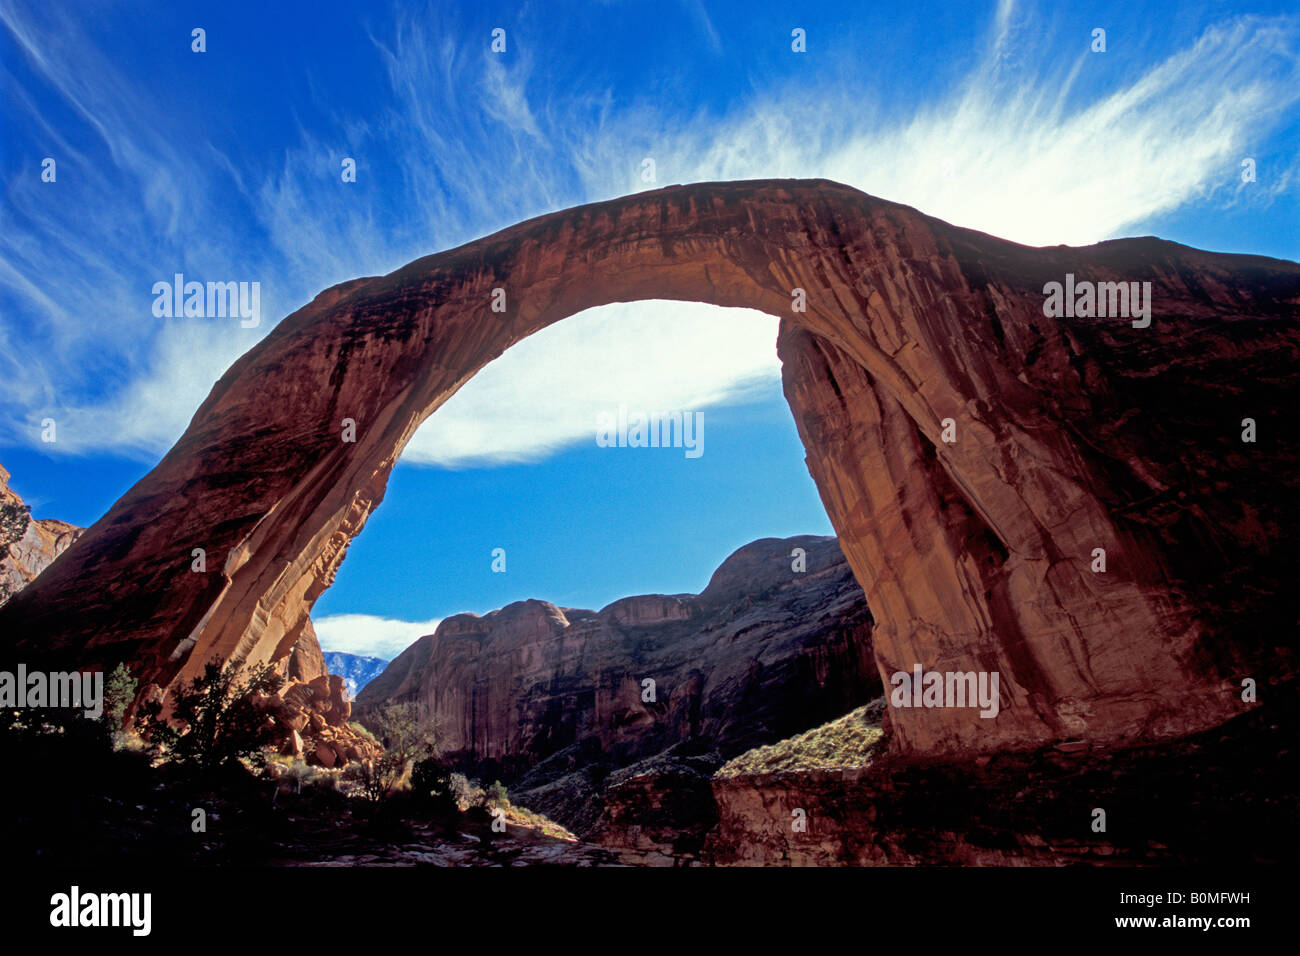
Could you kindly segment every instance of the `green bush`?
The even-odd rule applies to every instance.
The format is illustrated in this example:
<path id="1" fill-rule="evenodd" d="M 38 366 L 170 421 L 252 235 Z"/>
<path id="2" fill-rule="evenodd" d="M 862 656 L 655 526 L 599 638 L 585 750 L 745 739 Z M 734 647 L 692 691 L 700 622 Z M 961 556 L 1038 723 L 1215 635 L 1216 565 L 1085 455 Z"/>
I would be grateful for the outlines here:
<path id="1" fill-rule="evenodd" d="M 498 780 L 486 789 L 485 796 L 485 801 L 488 806 L 493 807 L 507 808 L 510 806 L 507 788 Z"/>
<path id="2" fill-rule="evenodd" d="M 108 676 L 104 691 L 102 718 L 114 732 L 122 729 L 126 714 L 136 695 L 137 682 L 123 663 L 119 663 Z"/>
<path id="3" fill-rule="evenodd" d="M 455 778 L 460 775 L 452 773 L 450 769 L 439 757 L 428 757 L 416 762 L 411 777 L 411 788 L 416 801 L 425 809 L 431 812 L 446 815 L 459 811 Z"/>
<path id="4" fill-rule="evenodd" d="M 260 766 L 264 761 L 262 728 L 267 716 L 253 705 L 252 696 L 274 694 L 284 681 L 269 662 L 252 668 L 243 679 L 244 661 L 236 658 L 223 667 L 216 660 L 207 664 L 203 673 L 176 691 L 171 722 L 163 718 L 161 701 L 151 701 L 141 705 L 138 720 L 146 740 L 150 742 L 161 759 L 207 771 L 244 761 Z"/>
<path id="5" fill-rule="evenodd" d="M 348 727 L 360 736 L 372 743 L 378 744 L 378 740 L 370 730 L 362 724 L 356 721 L 348 721 Z"/>

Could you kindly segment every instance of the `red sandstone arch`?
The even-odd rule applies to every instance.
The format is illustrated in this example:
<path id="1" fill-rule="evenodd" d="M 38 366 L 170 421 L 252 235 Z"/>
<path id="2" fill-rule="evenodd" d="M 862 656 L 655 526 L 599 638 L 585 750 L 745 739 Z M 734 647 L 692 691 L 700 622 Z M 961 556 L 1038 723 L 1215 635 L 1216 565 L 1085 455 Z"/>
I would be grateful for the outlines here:
<path id="1" fill-rule="evenodd" d="M 1068 738 L 1107 740 L 1195 729 L 1222 720 L 1240 708 L 1231 680 L 1252 649 L 1221 638 L 1224 616 L 1245 611 L 1194 593 L 1206 570 L 1189 564 L 1187 548 L 1209 548 L 1213 562 L 1238 568 L 1279 546 L 1278 528 L 1234 526 L 1242 512 L 1187 479 L 1234 469 L 1247 495 L 1280 477 L 1280 451 L 1251 457 L 1233 444 L 1242 413 L 1196 398 L 1204 375 L 1224 394 L 1251 390 L 1261 418 L 1294 386 L 1300 266 L 1256 257 L 1217 256 L 1150 239 L 1036 250 L 964 230 L 825 180 L 682 185 L 542 216 L 459 248 L 422 258 L 389 275 L 342 283 L 287 318 L 222 376 L 176 446 L 33 584 L 0 611 L 8 656 L 63 652 L 82 666 L 132 659 L 141 678 L 163 685 L 196 672 L 211 656 L 283 659 L 299 644 L 299 669 L 316 648 L 308 614 L 371 511 L 382 500 L 389 472 L 418 425 L 484 365 L 520 339 L 571 314 L 614 301 L 664 297 L 759 309 L 780 316 L 785 388 L 825 505 L 877 619 L 876 646 L 881 670 L 997 670 L 1002 678 L 1001 714 L 984 721 L 972 710 L 897 710 L 892 719 L 898 746 L 917 751 L 997 748 Z M 1042 286 L 1070 272 L 1101 280 L 1153 280 L 1157 321 L 1143 331 L 1122 320 L 1059 320 L 1042 316 Z M 206 549 L 208 573 L 190 572 L 193 548 Z M 490 311 L 492 289 L 507 289 L 507 313 Z M 807 291 L 807 313 L 791 312 L 791 289 Z M 1107 574 L 1089 570 L 1095 547 L 1108 553 Z M 957 423 L 956 443 L 938 441 L 946 417 Z M 1171 418 L 1153 422 L 1152 402 L 1168 400 Z M 339 440 L 345 418 L 356 421 L 356 443 Z"/>

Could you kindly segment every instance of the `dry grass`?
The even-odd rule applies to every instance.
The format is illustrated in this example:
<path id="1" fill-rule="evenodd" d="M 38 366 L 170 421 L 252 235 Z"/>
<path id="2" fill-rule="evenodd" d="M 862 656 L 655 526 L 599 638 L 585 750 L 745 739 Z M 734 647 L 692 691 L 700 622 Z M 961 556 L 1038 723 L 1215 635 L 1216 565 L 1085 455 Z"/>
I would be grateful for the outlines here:
<path id="1" fill-rule="evenodd" d="M 563 826 L 547 818 L 541 814 L 516 805 L 509 805 L 505 809 L 505 816 L 508 823 L 528 828 L 551 838 L 564 840 L 570 842 L 577 842 L 577 837 Z"/>
<path id="2" fill-rule="evenodd" d="M 497 782 L 492 786 L 485 788 L 477 781 L 469 781 L 460 774 L 452 774 L 453 778 L 460 777 L 460 783 L 455 788 L 458 794 L 458 804 L 463 811 L 473 806 L 480 806 L 490 809 L 499 808 L 503 811 L 507 824 L 532 830 L 548 837 L 574 842 L 578 839 L 571 831 L 541 814 L 513 803 L 509 800 L 507 789 Z"/>
<path id="3" fill-rule="evenodd" d="M 836 720 L 773 744 L 756 748 L 734 758 L 722 767 L 715 776 L 722 777 L 782 772 L 830 770 L 869 765 L 883 737 L 879 724 L 867 720 L 865 705 Z"/>

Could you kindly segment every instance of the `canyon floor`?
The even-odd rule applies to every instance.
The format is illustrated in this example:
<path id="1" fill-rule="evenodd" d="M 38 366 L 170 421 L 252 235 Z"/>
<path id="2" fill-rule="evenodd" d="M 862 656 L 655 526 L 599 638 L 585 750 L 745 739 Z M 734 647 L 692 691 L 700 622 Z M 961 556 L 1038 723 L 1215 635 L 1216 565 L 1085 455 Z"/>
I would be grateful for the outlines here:
<path id="1" fill-rule="evenodd" d="M 285 777 L 288 758 L 259 775 L 238 766 L 201 780 L 170 765 L 154 766 L 140 750 L 111 748 L 102 728 L 79 720 L 60 733 L 1 730 L 10 783 L 0 793 L 0 842 L 12 858 L 48 866 L 505 867 L 902 865 L 1125 866 L 1275 863 L 1296 858 L 1299 772 L 1294 745 L 1300 714 L 1291 683 L 1264 683 L 1258 705 L 1216 728 L 1172 740 L 1115 748 L 1079 740 L 969 757 L 917 757 L 892 746 L 887 707 L 870 663 L 871 616 L 833 537 L 754 541 L 725 560 L 702 595 L 628 597 L 596 613 L 527 601 L 488 615 L 455 617 L 415 644 L 361 695 L 375 707 L 404 698 L 438 717 L 461 770 L 486 782 L 500 775 L 511 787 L 505 832 L 495 832 L 483 804 L 435 815 L 405 791 L 373 804 L 350 792 L 339 766 L 315 766 L 306 784 Z M 292 689 L 309 699 L 298 721 L 322 707 L 343 728 L 350 712 L 340 680 L 317 682 Z M 465 709 L 437 713 L 450 688 L 478 688 Z M 776 574 L 796 546 L 808 554 L 807 574 Z M 663 703 L 644 704 L 639 677 L 656 673 Z M 500 708 L 500 701 L 526 701 L 519 713 Z M 201 808 L 206 826 L 196 833 L 193 814 Z"/>
<path id="2" fill-rule="evenodd" d="M 326 786 L 293 787 L 234 768 L 204 782 L 149 763 L 140 753 L 107 750 L 73 738 L 20 741 L 5 752 L 16 773 L 0 799 L 0 834 L 10 859 L 54 867 L 197 867 L 820 865 L 1064 865 L 1122 866 L 1281 863 L 1297 852 L 1297 707 L 1278 701 L 1212 731 L 1170 743 L 1107 752 L 1061 746 L 966 761 L 920 761 L 881 754 L 865 767 L 766 769 L 753 751 L 693 790 L 674 774 L 643 775 L 615 794 L 614 822 L 597 845 L 562 836 L 519 807 L 509 811 L 506 833 L 493 832 L 489 813 L 478 807 L 449 816 L 424 813 L 403 794 L 375 806 Z M 713 815 L 683 817 L 675 811 L 711 801 Z M 803 808 L 808 822 L 804 833 L 790 827 L 791 809 Z M 204 808 L 206 829 L 196 834 L 192 824 L 195 808 Z M 1093 829 L 1095 809 L 1106 810 L 1106 832 Z M 800 755 L 787 753 L 781 759 L 795 767 Z"/>

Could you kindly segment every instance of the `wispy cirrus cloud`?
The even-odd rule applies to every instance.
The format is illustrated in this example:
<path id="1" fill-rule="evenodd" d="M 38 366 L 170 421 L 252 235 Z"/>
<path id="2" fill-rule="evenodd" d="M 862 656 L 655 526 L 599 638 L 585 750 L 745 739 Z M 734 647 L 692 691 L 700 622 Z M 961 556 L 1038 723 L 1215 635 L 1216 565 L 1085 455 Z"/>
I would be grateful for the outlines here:
<path id="1" fill-rule="evenodd" d="M 585 138 L 573 152 L 588 157 L 584 174 L 588 192 L 602 198 L 639 188 L 627 148 L 634 143 L 656 160 L 661 182 L 770 177 L 820 177 L 836 180 L 953 222 L 1027 244 L 1085 244 L 1116 236 L 1127 226 L 1237 185 L 1238 162 L 1300 99 L 1300 28 L 1296 19 L 1242 18 L 1207 29 L 1190 48 L 1177 52 L 1104 95 L 1081 96 L 1076 88 L 1091 55 L 1085 44 L 1074 58 L 1035 72 L 1005 69 L 996 55 L 1011 29 L 1030 30 L 1032 21 L 1014 21 L 1009 3 L 1001 4 L 988 54 L 961 85 L 936 101 L 917 103 L 901 116 L 845 87 L 811 91 L 795 83 L 761 96 L 726 115 L 683 123 L 653 107 L 621 112 Z"/>
<path id="2" fill-rule="evenodd" d="M 222 370 L 266 331 L 153 317 L 151 284 L 181 272 L 198 279 L 261 279 L 262 265 L 216 201 L 219 173 L 180 145 L 186 139 L 162 127 L 168 112 L 154 90 L 130 81 L 84 28 L 47 7 L 0 6 L 0 36 L 15 55 L 1 75 L 13 115 L 5 115 L 6 130 L 26 133 L 42 150 L 21 154 L 19 171 L 5 178 L 0 227 L 0 440 L 65 452 L 108 450 L 148 459 L 159 455 L 176 440 Z M 49 416 L 58 424 L 58 442 L 41 446 L 41 421 Z M 45 154 L 56 158 L 56 183 L 41 182 L 39 162 Z M 287 304 L 271 282 L 271 315 Z"/>
<path id="3" fill-rule="evenodd" d="M 571 444 L 595 442 L 597 414 L 624 405 L 640 411 L 690 411 L 746 398 L 759 384 L 780 376 L 775 349 L 777 318 L 751 310 L 718 308 L 702 304 L 654 301 L 614 305 L 587 311 L 541 331 L 503 354 L 460 390 L 421 427 L 403 453 L 403 461 L 455 466 L 536 460 Z"/>
<path id="4" fill-rule="evenodd" d="M 1009 0 L 998 5 L 987 56 L 961 86 L 936 103 L 920 105 L 909 117 L 890 117 L 851 90 L 790 87 L 764 94 L 726 116 L 683 119 L 652 103 L 605 113 L 591 127 L 561 123 L 553 134 L 580 174 L 583 199 L 604 199 L 666 183 L 787 176 L 830 178 L 909 204 L 950 221 L 1030 244 L 1086 244 L 1119 235 L 1125 227 L 1217 191 L 1234 192 L 1238 160 L 1252 140 L 1300 97 L 1296 23 L 1241 19 L 1206 31 L 1193 46 L 1157 64 L 1131 83 L 1096 99 L 1074 102 L 1074 86 L 1090 52 L 1085 45 L 1063 68 L 1051 96 L 1043 93 L 1043 76 L 1006 72 L 999 55 L 1015 33 L 1033 28 Z M 638 402 L 682 409 L 741 396 L 746 383 L 780 373 L 774 354 L 775 325 L 768 318 L 703 307 L 658 303 L 608 306 L 523 341 L 478 375 L 423 426 L 404 454 L 405 461 L 449 465 L 535 458 L 591 436 L 593 414 L 619 395 Z M 655 158 L 659 181 L 646 185 L 639 177 L 642 156 Z M 558 382 L 564 368 L 585 370 Z"/>
<path id="5" fill-rule="evenodd" d="M 0 223 L 0 438 L 33 444 L 45 414 L 60 420 L 62 450 L 112 449 L 156 458 L 177 438 L 215 379 L 277 319 L 326 286 L 361 274 L 374 274 L 552 209 L 679 181 L 824 176 L 953 221 L 1030 244 L 1085 243 L 1111 237 L 1189 203 L 1267 203 L 1295 174 L 1297 150 L 1269 146 L 1269 134 L 1300 97 L 1300 29 L 1296 17 L 1225 19 L 1187 45 L 1119 78 L 1098 80 L 1099 61 L 1081 41 L 1029 63 L 1023 51 L 1041 23 L 1035 10 L 1004 0 L 991 10 L 982 51 L 965 77 L 911 102 L 896 93 L 808 77 L 771 84 L 756 76 L 746 96 L 711 108 L 654 95 L 616 100 L 598 81 L 566 86 L 515 32 L 510 58 L 496 57 L 433 17 L 399 9 L 386 25 L 370 27 L 366 42 L 383 92 L 364 116 L 351 114 L 310 82 L 301 96 L 319 99 L 314 120 L 301 120 L 283 149 L 194 143 L 191 132 L 168 128 L 164 94 L 130 79 L 87 33 L 41 13 L 5 6 L 0 19 L 28 69 L 4 74 L 11 105 L 33 131 L 76 157 L 77 187 L 53 194 L 29 175 L 9 184 Z M 598 309 L 523 341 L 470 382 L 419 431 L 403 461 L 453 466 L 535 459 L 592 436 L 595 412 L 616 403 L 687 409 L 743 398 L 751 384 L 777 376 L 772 319 L 689 304 L 642 303 Z M 205 278 L 264 280 L 262 329 L 151 317 L 146 284 L 174 270 Z M 1285 159 L 1266 187 L 1242 194 L 1237 163 L 1269 147 Z M 56 124 L 38 107 L 33 85 L 49 87 L 71 118 Z M 359 182 L 340 189 L 337 170 L 344 155 L 358 159 Z M 706 46 L 722 46 L 717 24 L 705 15 L 698 25 Z M 658 182 L 641 181 L 641 159 L 655 158 Z"/>

